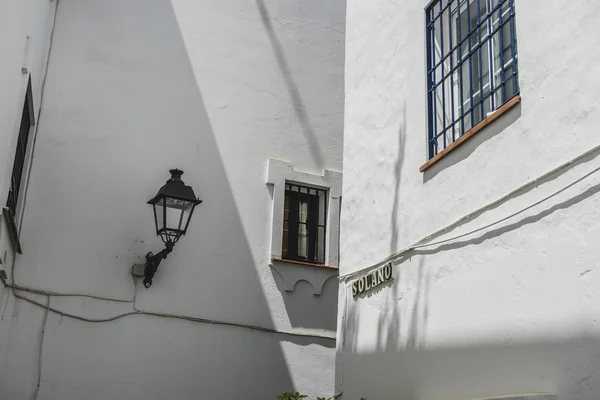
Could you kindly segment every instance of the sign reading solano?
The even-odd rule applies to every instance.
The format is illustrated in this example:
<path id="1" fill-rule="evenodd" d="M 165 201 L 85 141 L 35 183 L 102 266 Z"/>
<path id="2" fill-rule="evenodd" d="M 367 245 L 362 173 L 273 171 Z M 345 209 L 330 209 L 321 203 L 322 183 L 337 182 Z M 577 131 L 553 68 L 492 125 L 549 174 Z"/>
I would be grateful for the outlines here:
<path id="1" fill-rule="evenodd" d="M 392 275 L 392 264 L 388 263 L 372 271 L 368 274 L 352 282 L 352 288 L 353 298 L 367 291 L 372 290 L 383 283 L 391 279 Z"/>

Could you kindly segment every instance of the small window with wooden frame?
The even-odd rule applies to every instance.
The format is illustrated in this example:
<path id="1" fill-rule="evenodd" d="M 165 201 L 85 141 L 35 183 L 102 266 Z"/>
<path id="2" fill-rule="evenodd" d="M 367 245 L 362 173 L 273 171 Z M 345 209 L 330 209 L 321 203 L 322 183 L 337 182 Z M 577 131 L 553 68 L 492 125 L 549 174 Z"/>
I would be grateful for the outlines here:
<path id="1" fill-rule="evenodd" d="M 339 224 L 342 184 L 342 176 L 340 172 L 324 169 L 321 174 L 314 174 L 294 169 L 292 164 L 284 161 L 269 159 L 267 169 L 267 183 L 272 201 L 272 206 L 270 258 L 272 262 L 338 269 Z"/>
<path id="2" fill-rule="evenodd" d="M 325 264 L 325 249 L 327 202 L 327 190 L 286 182 L 285 189 L 284 211 L 283 220 L 282 257 L 284 259 L 319 264 Z"/>

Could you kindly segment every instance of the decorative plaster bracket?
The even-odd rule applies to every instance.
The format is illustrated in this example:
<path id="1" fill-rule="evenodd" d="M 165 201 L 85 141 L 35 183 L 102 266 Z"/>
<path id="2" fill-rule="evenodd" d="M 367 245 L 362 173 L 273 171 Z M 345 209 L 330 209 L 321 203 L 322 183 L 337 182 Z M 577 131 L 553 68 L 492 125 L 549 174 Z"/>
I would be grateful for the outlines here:
<path id="1" fill-rule="evenodd" d="M 293 292 L 298 281 L 305 281 L 311 284 L 314 295 L 321 295 L 322 289 L 327 280 L 338 275 L 338 269 L 319 267 L 280 261 L 276 260 L 272 260 L 270 265 L 273 270 L 275 270 L 280 277 L 283 283 L 284 290 L 288 292 Z"/>

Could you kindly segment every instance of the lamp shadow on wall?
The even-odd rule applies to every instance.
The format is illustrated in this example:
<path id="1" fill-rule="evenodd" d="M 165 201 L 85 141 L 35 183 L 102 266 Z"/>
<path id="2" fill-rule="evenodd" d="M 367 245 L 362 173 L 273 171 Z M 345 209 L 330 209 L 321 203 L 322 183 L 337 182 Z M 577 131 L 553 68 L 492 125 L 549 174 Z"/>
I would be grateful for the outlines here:
<path id="1" fill-rule="evenodd" d="M 144 251 L 153 251 L 161 242 L 152 236 L 151 213 L 144 204 L 171 167 L 179 166 L 186 171 L 186 182 L 197 189 L 204 202 L 196 211 L 189 231 L 157 275 L 152 290 L 138 292 L 138 308 L 145 310 L 189 315 L 274 328 L 274 324 L 220 154 L 215 134 L 170 0 L 148 2 L 141 7 L 138 2 L 81 0 L 60 2 L 53 52 L 49 69 L 44 111 L 33 169 L 28 211 L 23 222 L 23 237 L 30 245 L 21 263 L 28 266 L 19 270 L 19 283 L 68 291 L 93 293 L 97 290 L 131 290 L 129 270 L 137 255 L 116 258 L 110 249 L 128 254 L 126 239 L 143 235 Z M 91 324 L 49 314 L 44 347 L 44 376 L 39 396 L 50 398 L 84 398 L 91 393 L 105 398 L 236 398 L 267 399 L 295 387 L 281 343 L 314 344 L 315 339 L 299 338 L 245 329 L 141 316 L 130 317 L 114 322 Z M 11 328 L 11 355 L 36 366 L 38 354 L 34 341 L 21 340 L 33 336 L 26 314 L 40 322 L 44 311 L 24 303 Z M 34 371 L 19 369 L 24 363 L 11 363 L 3 372 L 1 397 L 20 398 L 36 384 Z M 84 315 L 100 308 L 109 316 L 116 313 L 110 304 L 90 306 L 76 298 L 69 298 Z M 98 197 L 94 190 L 82 190 L 81 182 L 92 181 L 98 188 L 112 188 L 123 195 Z M 57 226 L 72 234 L 69 241 L 46 234 Z M 87 371 L 81 381 L 74 386 L 72 373 L 83 370 Z M 76 202 L 59 200 L 69 193 L 78 193 Z M 64 140 L 65 146 L 52 146 L 53 140 Z M 120 179 L 123 170 L 136 179 Z M 46 206 L 52 198 L 52 213 Z M 116 215 L 113 210 L 123 210 L 123 215 Z M 64 354 L 78 354 L 66 360 Z M 93 65 L 93 73 L 85 73 Z"/>
<path id="2" fill-rule="evenodd" d="M 457 148 L 452 151 L 432 166 L 423 172 L 423 183 L 426 183 L 437 176 L 441 172 L 466 159 L 483 143 L 493 138 L 515 123 L 521 116 L 521 102 L 512 109 L 469 139 Z"/>

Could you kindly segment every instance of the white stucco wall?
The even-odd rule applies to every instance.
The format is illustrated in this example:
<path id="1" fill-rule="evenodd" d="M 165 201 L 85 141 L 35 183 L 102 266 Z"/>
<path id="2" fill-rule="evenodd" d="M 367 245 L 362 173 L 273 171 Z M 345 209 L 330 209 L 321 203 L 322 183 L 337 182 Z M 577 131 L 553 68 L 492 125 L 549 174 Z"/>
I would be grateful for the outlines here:
<path id="1" fill-rule="evenodd" d="M 27 85 L 29 75 L 32 80 L 32 89 L 35 115 L 37 119 L 40 102 L 41 87 L 46 65 L 47 55 L 55 3 L 44 0 L 8 0 L 2 2 L 0 13 L 0 26 L 2 26 L 0 38 L 0 52 L 2 59 L 0 68 L 0 198 L 3 203 L 7 197 L 10 184 L 10 179 Z"/>
<path id="2" fill-rule="evenodd" d="M 20 124 L 27 88 L 29 76 L 31 75 L 34 119 L 38 118 L 39 112 L 41 89 L 46 66 L 49 42 L 55 4 L 46 0 L 6 0 L 0 6 L 0 52 L 1 56 L 0 67 L 0 205 L 5 206 L 8 194 Z M 12 307 L 14 303 L 14 299 L 6 288 L 0 283 L 0 377 L 3 373 L 6 365 L 6 357 L 9 347 L 8 340 L 10 335 Z M 15 249 L 10 239 L 7 222 L 0 214 L 0 268 L 9 274 L 15 255 Z M 34 141 L 35 127 L 30 131 L 30 142 Z M 16 211 L 22 211 L 22 195 Z M 23 175 L 25 180 L 28 172 L 27 165 Z"/>
<path id="3" fill-rule="evenodd" d="M 355 301 L 350 290 L 341 290 L 339 324 L 343 341 L 339 342 L 337 384 L 345 399 L 467 399 L 528 393 L 558 393 L 558 399 L 597 399 L 600 393 L 599 298 L 600 225 L 598 188 L 600 175 L 595 173 L 554 197 L 505 222 L 462 239 L 412 252 L 395 262 L 393 282 Z M 586 151 L 600 144 L 598 137 L 600 88 L 597 66 L 600 61 L 599 6 L 596 2 L 533 2 L 516 0 L 520 82 L 522 103 L 423 174 L 417 170 L 426 160 L 425 8 L 427 1 L 400 0 L 395 2 L 350 0 L 347 7 L 346 87 L 344 150 L 344 183 L 341 224 L 341 275 L 369 266 Z M 600 166 L 598 151 L 439 238 L 443 239 L 476 229 L 541 200 Z"/>
<path id="4" fill-rule="evenodd" d="M 24 251 L 15 264 L 16 283 L 57 292 L 75 292 L 130 300 L 134 293 L 130 267 L 149 251 L 158 252 L 163 245 L 155 235 L 151 210 L 146 204 L 168 177 L 168 168 L 184 169 L 183 179 L 204 202 L 195 211 L 189 231 L 159 268 L 150 290 L 139 288 L 135 305 L 139 310 L 185 315 L 330 337 L 335 335 L 337 280 L 329 278 L 318 297 L 307 282 L 299 281 L 293 292 L 287 292 L 270 266 L 272 199 L 267 183 L 267 163 L 270 158 L 291 162 L 297 169 L 320 175 L 325 170 L 342 171 L 343 81 L 345 2 L 291 1 L 95 0 L 60 0 L 33 166 L 21 236 Z M 137 315 L 100 323 L 83 322 L 51 312 L 45 328 L 40 399 L 192 399 L 273 398 L 280 391 L 297 390 L 313 395 L 333 395 L 334 340 L 283 335 L 240 328 Z M 8 349 L 0 382 L 0 398 L 30 399 L 37 384 L 39 346 L 44 309 L 19 299 L 14 308 Z M 101 319 L 132 311 L 132 304 L 73 297 L 52 297 L 51 307 L 87 318 Z M 45 296 L 27 295 L 46 305 Z"/>

